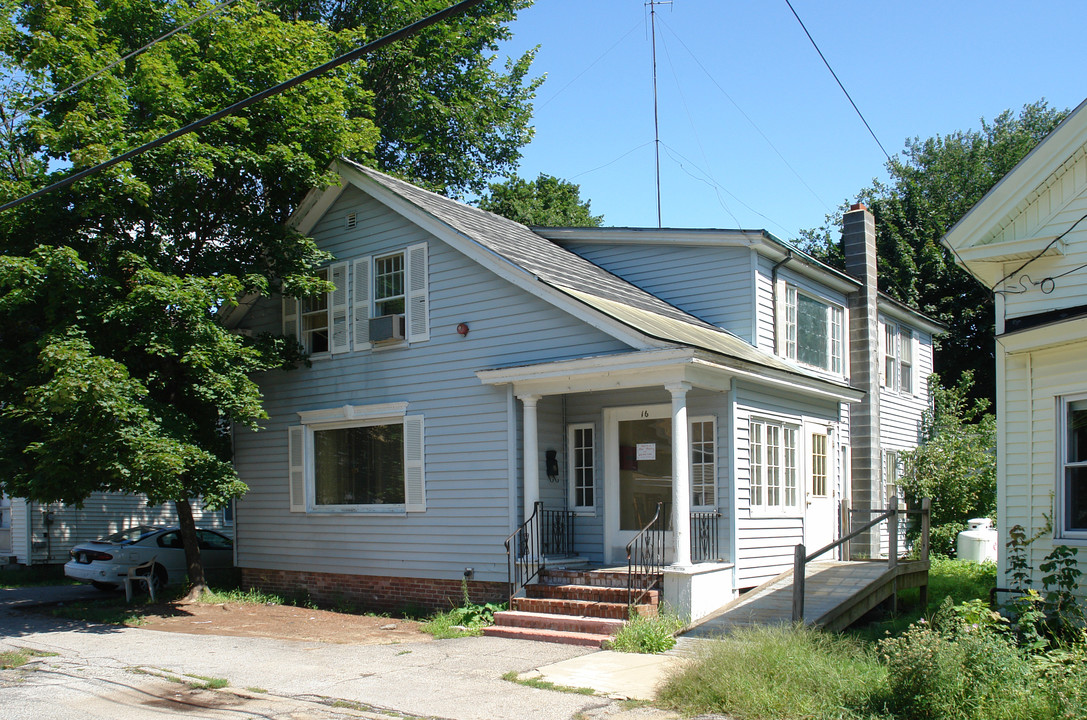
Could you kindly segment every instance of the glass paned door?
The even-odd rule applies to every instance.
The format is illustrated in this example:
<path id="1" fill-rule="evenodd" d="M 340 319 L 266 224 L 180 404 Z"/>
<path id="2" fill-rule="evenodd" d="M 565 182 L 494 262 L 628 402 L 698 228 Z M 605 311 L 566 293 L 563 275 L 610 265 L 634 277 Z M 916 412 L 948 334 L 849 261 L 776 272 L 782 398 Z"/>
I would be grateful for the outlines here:
<path id="1" fill-rule="evenodd" d="M 619 421 L 618 426 L 619 450 L 619 531 L 639 532 L 653 517 L 658 503 L 663 503 L 664 528 L 671 531 L 672 476 L 671 418 L 653 418 Z"/>

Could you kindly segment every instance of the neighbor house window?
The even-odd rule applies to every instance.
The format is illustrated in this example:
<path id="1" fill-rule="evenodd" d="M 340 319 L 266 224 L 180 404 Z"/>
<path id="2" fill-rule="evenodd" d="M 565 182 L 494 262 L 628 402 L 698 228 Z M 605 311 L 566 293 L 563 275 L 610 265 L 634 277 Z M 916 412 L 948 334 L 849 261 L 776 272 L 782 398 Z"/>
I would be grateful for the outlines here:
<path id="1" fill-rule="evenodd" d="M 714 419 L 696 419 L 692 421 L 690 426 L 692 507 L 716 507 L 716 459 L 715 444 L 716 436 Z"/>
<path id="2" fill-rule="evenodd" d="M 889 504 L 891 497 L 896 495 L 901 475 L 901 462 L 898 451 L 886 450 L 882 451 L 883 456 L 882 499 L 885 504 Z"/>
<path id="3" fill-rule="evenodd" d="M 889 389 L 912 394 L 914 385 L 913 378 L 913 334 L 911 330 L 896 324 L 888 322 L 883 325 L 884 366 L 883 378 L 884 386 Z"/>
<path id="4" fill-rule="evenodd" d="M 752 509 L 760 512 L 786 514 L 799 511 L 797 448 L 798 427 L 791 425 L 770 421 L 751 419 L 750 424 L 750 457 L 751 501 Z"/>
<path id="5" fill-rule="evenodd" d="M 843 373 L 843 339 L 844 311 L 842 307 L 824 301 L 799 291 L 795 286 L 788 285 L 786 289 L 785 318 L 785 353 L 787 357 L 805 365 L 837 373 Z"/>
<path id="6" fill-rule="evenodd" d="M 422 416 L 402 414 L 405 403 L 370 406 L 351 406 L 299 413 L 304 424 L 288 429 L 289 476 L 291 511 L 298 512 L 362 509 L 399 509 L 411 512 L 425 510 Z"/>
<path id="7" fill-rule="evenodd" d="M 589 510 L 595 508 L 595 426 L 591 424 L 575 424 L 569 426 L 569 451 L 571 504 L 575 510 Z"/>
<path id="8" fill-rule="evenodd" d="M 1063 399 L 1062 426 L 1060 454 L 1061 485 L 1059 495 L 1061 503 L 1060 513 L 1062 520 L 1063 532 L 1070 536 L 1087 537 L 1087 398 Z"/>

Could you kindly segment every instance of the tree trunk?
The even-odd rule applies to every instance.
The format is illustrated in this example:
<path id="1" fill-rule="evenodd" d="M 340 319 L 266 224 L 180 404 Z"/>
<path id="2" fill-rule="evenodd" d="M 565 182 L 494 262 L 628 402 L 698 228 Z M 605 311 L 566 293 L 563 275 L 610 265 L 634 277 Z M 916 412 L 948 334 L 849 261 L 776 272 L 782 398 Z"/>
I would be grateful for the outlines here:
<path id="1" fill-rule="evenodd" d="M 195 599 L 208 590 L 202 564 L 198 539 L 190 502 L 186 500 L 176 500 L 175 505 L 178 516 L 181 535 L 185 552 L 186 564 L 190 585 L 190 589 L 186 599 Z"/>

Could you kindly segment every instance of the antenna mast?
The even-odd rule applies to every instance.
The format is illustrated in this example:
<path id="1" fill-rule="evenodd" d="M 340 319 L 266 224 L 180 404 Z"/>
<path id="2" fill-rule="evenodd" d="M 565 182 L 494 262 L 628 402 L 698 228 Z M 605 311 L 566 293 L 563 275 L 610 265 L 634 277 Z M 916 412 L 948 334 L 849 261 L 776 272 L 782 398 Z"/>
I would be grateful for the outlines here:
<path id="1" fill-rule="evenodd" d="M 658 224 L 658 230 L 662 227 L 660 177 L 660 151 L 657 81 L 657 68 L 655 42 L 655 6 L 659 4 L 664 5 L 671 5 L 673 0 L 646 0 L 645 5 L 650 8 L 651 39 L 653 72 L 653 96 L 655 141 L 654 146 L 655 150 L 656 192 Z"/>

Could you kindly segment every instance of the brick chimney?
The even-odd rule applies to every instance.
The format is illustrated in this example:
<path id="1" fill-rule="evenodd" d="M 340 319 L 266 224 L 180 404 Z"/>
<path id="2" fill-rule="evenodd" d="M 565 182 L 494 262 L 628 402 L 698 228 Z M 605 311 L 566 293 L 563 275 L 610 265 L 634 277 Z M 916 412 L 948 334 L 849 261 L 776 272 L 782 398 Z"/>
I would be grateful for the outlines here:
<path id="1" fill-rule="evenodd" d="M 842 242 L 846 272 L 862 283 L 861 287 L 849 300 L 850 384 L 866 393 L 863 401 L 850 405 L 851 487 L 851 507 L 855 509 L 871 509 L 883 505 L 880 495 L 881 453 L 880 430 L 879 344 L 877 266 L 875 226 L 873 216 L 862 203 L 855 203 L 843 217 Z M 857 546 L 863 544 L 863 539 L 858 539 Z"/>

